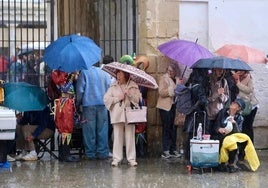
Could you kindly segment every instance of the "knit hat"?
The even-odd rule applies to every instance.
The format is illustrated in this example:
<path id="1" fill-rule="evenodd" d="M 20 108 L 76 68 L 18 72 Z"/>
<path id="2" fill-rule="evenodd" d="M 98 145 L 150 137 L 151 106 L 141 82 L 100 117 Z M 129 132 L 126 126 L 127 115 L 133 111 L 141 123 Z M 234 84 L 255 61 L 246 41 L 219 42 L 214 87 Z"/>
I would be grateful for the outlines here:
<path id="1" fill-rule="evenodd" d="M 236 98 L 234 102 L 238 104 L 240 106 L 241 110 L 244 110 L 245 106 L 245 103 L 243 99 L 239 98 L 237 98 L 237 100 Z"/>
<path id="2" fill-rule="evenodd" d="M 133 59 L 130 55 L 123 55 L 119 60 L 120 64 L 121 63 L 132 65 L 134 60 Z"/>

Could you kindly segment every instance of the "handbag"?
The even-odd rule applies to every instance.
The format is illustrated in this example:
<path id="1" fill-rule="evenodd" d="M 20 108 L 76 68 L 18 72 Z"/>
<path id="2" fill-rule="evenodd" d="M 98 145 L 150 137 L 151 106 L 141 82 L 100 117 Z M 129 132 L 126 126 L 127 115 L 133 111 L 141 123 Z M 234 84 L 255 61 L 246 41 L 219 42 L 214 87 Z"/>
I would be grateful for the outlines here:
<path id="1" fill-rule="evenodd" d="M 251 113 L 252 109 L 252 105 L 250 101 L 245 101 L 245 108 L 243 109 L 242 114 L 243 116 L 248 115 Z"/>
<path id="2" fill-rule="evenodd" d="M 138 106 L 135 106 L 132 102 L 130 107 L 125 107 L 126 120 L 127 124 L 131 124 L 142 123 L 147 122 L 147 108 L 146 106 L 142 106 L 140 102 Z"/>
<path id="3" fill-rule="evenodd" d="M 183 126 L 184 124 L 186 115 L 182 113 L 178 112 L 178 110 L 176 110 L 174 122 L 175 127 L 176 126 Z"/>

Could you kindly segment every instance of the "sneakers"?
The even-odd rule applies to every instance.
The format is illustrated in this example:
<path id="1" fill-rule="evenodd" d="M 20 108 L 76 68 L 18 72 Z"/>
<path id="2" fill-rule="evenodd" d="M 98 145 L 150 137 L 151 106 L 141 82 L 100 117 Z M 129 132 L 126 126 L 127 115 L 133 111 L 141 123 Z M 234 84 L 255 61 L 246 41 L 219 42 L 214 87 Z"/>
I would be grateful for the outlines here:
<path id="1" fill-rule="evenodd" d="M 170 152 L 170 156 L 173 157 L 177 158 L 181 157 L 181 153 L 180 155 L 178 151 L 172 151 L 174 152 Z"/>
<path id="2" fill-rule="evenodd" d="M 7 155 L 7 161 L 12 162 L 16 161 L 17 160 L 9 155 Z"/>
<path id="3" fill-rule="evenodd" d="M 238 171 L 238 167 L 237 169 L 234 165 L 227 165 L 229 173 L 233 173 Z"/>
<path id="4" fill-rule="evenodd" d="M 114 160 L 114 162 L 113 160 L 111 164 L 113 167 L 117 167 L 119 164 L 119 162 Z"/>
<path id="5" fill-rule="evenodd" d="M 38 160 L 37 153 L 35 151 L 31 151 L 31 152 L 22 157 L 22 160 L 27 161 L 34 161 Z"/>
<path id="6" fill-rule="evenodd" d="M 15 156 L 15 160 L 21 160 L 24 155 L 21 153 Z"/>
<path id="7" fill-rule="evenodd" d="M 128 165 L 129 164 L 131 167 L 135 167 L 139 164 L 135 161 L 129 161 Z"/>
<path id="8" fill-rule="evenodd" d="M 179 152 L 175 151 L 171 152 L 167 151 L 164 151 L 161 156 L 163 158 L 167 159 L 173 157 L 177 158 L 181 157 L 181 153 L 180 155 Z"/>
<path id="9" fill-rule="evenodd" d="M 228 172 L 229 171 L 228 166 L 224 163 L 222 163 L 218 165 L 217 170 L 221 172 Z"/>
<path id="10" fill-rule="evenodd" d="M 22 151 L 17 151 L 17 155 L 15 156 L 15 160 L 22 160 L 22 157 L 26 155 L 28 153 L 24 150 Z"/>
<path id="11" fill-rule="evenodd" d="M 243 161 L 238 161 L 237 164 L 236 164 L 239 169 L 239 170 L 246 171 L 251 171 L 249 166 Z"/>
<path id="12" fill-rule="evenodd" d="M 171 157 L 170 153 L 168 152 L 170 151 L 164 151 L 161 156 L 162 158 L 167 159 Z"/>

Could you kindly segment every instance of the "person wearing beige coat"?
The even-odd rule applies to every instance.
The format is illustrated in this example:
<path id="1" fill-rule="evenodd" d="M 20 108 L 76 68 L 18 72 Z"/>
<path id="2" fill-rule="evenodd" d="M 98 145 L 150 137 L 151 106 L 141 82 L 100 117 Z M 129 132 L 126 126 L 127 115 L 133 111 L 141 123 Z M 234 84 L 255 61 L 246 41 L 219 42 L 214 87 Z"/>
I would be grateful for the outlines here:
<path id="1" fill-rule="evenodd" d="M 124 138 L 125 136 L 126 152 L 126 157 L 128 162 L 130 166 L 137 166 L 136 158 L 135 137 L 135 125 L 128 125 L 126 122 L 125 107 L 129 107 L 131 102 L 137 105 L 141 98 L 141 94 L 138 85 L 133 81 L 129 79 L 129 74 L 122 71 L 118 71 L 117 76 L 117 81 L 112 84 L 104 96 L 104 102 L 106 107 L 109 111 L 111 120 L 111 124 L 113 125 L 114 138 L 113 147 L 113 157 L 112 166 L 118 166 L 123 159 L 123 148 Z"/>
<path id="2" fill-rule="evenodd" d="M 235 78 L 236 85 L 239 89 L 238 98 L 242 98 L 245 102 L 250 102 L 251 106 L 252 104 L 252 109 L 250 113 L 246 115 L 243 115 L 244 119 L 243 125 L 242 132 L 243 133 L 247 134 L 250 138 L 253 144 L 254 142 L 254 138 L 253 125 L 256 114 L 259 106 L 259 102 L 255 95 L 255 94 L 252 77 L 251 76 L 249 72 L 250 71 L 238 71 L 234 74 L 233 75 L 234 80 Z"/>
<path id="3" fill-rule="evenodd" d="M 157 102 L 157 106 L 156 106 L 159 110 L 160 115 L 162 124 L 162 146 L 163 152 L 161 156 L 161 157 L 166 159 L 172 157 L 180 157 L 180 155 L 177 151 L 176 143 L 177 139 L 177 126 L 174 125 L 175 112 L 176 108 L 175 102 L 175 96 L 176 78 L 178 70 L 177 66 L 174 64 L 170 64 L 168 67 L 167 71 L 168 72 L 161 76 L 161 77 L 159 81 L 159 86 L 158 90 L 159 96 Z"/>

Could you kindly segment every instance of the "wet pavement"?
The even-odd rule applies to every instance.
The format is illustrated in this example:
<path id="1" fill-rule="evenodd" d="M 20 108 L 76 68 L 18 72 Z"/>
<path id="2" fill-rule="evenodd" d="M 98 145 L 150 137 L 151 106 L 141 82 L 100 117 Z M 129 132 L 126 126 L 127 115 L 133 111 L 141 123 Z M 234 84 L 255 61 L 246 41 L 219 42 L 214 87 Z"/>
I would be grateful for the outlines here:
<path id="1" fill-rule="evenodd" d="M 81 162 L 73 163 L 60 162 L 47 156 L 38 161 L 28 162 L 11 162 L 11 168 L 9 169 L 0 168 L 0 187 L 12 187 L 16 188 L 25 187 L 94 187 L 101 187 L 132 188 L 141 188 L 145 187 L 151 188 L 168 187 L 166 188 L 181 187 L 189 188 L 194 187 L 211 187 L 215 188 L 219 187 L 238 187 L 259 188 L 268 187 L 268 150 L 257 151 L 261 162 L 261 165 L 256 172 L 252 172 L 240 171 L 235 173 L 221 172 L 207 172 L 201 173 L 197 170 L 192 171 L 192 173 L 188 172 L 185 164 L 182 163 L 181 159 L 171 160 L 164 160 L 160 158 L 140 159 L 137 160 L 139 164 L 138 167 L 129 167 L 125 161 L 118 167 L 110 167 L 110 160 L 96 160 L 92 161 L 86 160 L 81 160 Z"/>

